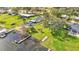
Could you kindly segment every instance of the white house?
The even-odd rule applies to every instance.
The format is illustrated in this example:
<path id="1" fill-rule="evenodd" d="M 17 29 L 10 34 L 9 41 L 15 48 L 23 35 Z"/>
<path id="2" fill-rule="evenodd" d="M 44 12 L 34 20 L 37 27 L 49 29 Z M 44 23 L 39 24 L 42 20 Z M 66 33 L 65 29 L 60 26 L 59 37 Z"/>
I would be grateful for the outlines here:
<path id="1" fill-rule="evenodd" d="M 1 14 L 6 12 L 6 10 L 2 9 L 0 9 L 0 12 Z"/>
<path id="2" fill-rule="evenodd" d="M 68 15 L 64 14 L 60 16 L 62 17 L 60 18 L 68 19 L 70 17 Z"/>
<path id="3" fill-rule="evenodd" d="M 79 17 L 75 17 L 74 20 L 78 20 L 79 22 Z"/>
<path id="4" fill-rule="evenodd" d="M 30 17 L 36 15 L 34 14 L 20 14 L 22 13 L 18 14 L 23 17 Z"/>
<path id="5" fill-rule="evenodd" d="M 26 14 L 28 12 L 25 10 L 18 10 L 18 14 Z"/>

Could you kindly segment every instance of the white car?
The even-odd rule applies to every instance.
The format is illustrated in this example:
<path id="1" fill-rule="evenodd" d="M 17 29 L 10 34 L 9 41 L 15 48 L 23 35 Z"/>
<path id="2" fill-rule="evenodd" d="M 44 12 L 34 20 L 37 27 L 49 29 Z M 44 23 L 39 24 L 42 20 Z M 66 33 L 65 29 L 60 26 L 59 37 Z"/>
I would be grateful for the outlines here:
<path id="1" fill-rule="evenodd" d="M 0 29 L 0 36 L 1 38 L 6 36 L 7 30 L 5 29 Z"/>
<path id="2" fill-rule="evenodd" d="M 4 28 L 5 29 L 0 29 L 0 37 L 2 38 L 7 36 L 7 32 L 8 33 L 12 31 L 14 30 L 8 30 Z"/>

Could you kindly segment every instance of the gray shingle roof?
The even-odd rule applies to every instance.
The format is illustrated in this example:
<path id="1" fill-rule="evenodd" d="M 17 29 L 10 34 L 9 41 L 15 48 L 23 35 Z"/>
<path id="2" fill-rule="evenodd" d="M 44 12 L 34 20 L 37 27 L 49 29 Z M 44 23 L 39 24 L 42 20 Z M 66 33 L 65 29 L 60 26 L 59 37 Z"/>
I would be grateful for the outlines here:
<path id="1" fill-rule="evenodd" d="M 78 32 L 79 32 L 79 24 L 75 24 L 77 23 L 71 25 L 72 30 L 74 30 Z"/>

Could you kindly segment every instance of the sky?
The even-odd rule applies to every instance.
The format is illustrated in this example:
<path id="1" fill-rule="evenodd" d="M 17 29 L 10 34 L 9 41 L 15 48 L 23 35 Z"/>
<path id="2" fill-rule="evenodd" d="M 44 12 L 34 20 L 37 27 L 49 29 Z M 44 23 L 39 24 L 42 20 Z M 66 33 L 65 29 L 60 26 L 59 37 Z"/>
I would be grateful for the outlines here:
<path id="1" fill-rule="evenodd" d="M 79 0 L 0 0 L 0 7 L 2 7 L 3 5 L 3 7 L 7 6 L 14 7 L 14 6 L 21 7 L 27 7 L 25 6 L 29 7 L 33 6 L 34 7 L 42 7 L 40 6 L 45 7 L 53 7 L 51 6 L 55 7 L 59 7 L 57 6 L 62 7 L 79 7 Z"/>

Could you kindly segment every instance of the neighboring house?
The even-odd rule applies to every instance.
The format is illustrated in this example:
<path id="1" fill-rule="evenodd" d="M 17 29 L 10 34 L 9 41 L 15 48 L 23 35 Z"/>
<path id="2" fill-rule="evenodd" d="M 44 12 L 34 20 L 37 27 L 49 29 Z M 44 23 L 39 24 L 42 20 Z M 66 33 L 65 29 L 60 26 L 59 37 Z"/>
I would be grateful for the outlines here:
<path id="1" fill-rule="evenodd" d="M 75 17 L 74 20 L 75 22 L 79 22 L 79 17 Z"/>
<path id="2" fill-rule="evenodd" d="M 67 24 L 71 27 L 69 34 L 68 32 L 69 36 L 70 35 L 79 37 L 79 25 L 78 20 L 79 22 L 79 17 L 75 17 L 72 21 Z"/>
<path id="3" fill-rule="evenodd" d="M 71 23 L 70 26 L 71 28 L 69 33 L 67 34 L 74 36 L 78 36 L 79 38 L 79 24 L 75 23 Z"/>
<path id="4" fill-rule="evenodd" d="M 43 10 L 42 12 L 43 8 L 33 8 L 29 10 L 27 9 L 22 9 L 18 10 L 18 14 L 21 14 L 19 13 L 24 14 L 30 13 L 33 14 L 43 14 Z"/>
<path id="5" fill-rule="evenodd" d="M 18 14 L 26 14 L 28 12 L 25 10 L 18 10 Z"/>
<path id="6" fill-rule="evenodd" d="M 60 16 L 62 17 L 60 18 L 64 19 L 68 19 L 70 17 L 68 15 L 64 14 Z"/>
<path id="7" fill-rule="evenodd" d="M 7 10 L 8 14 L 12 15 L 16 15 L 15 11 L 12 10 L 12 9 L 8 9 L 10 10 Z"/>
<path id="8" fill-rule="evenodd" d="M 41 17 L 38 17 L 33 20 L 31 20 L 33 23 L 37 23 L 42 21 L 44 19 L 42 15 Z"/>
<path id="9" fill-rule="evenodd" d="M 79 17 L 75 17 L 75 20 L 79 20 Z"/>
<path id="10" fill-rule="evenodd" d="M 35 14 L 19 14 L 21 17 L 25 18 L 33 16 L 35 16 Z"/>
<path id="11" fill-rule="evenodd" d="M 28 14 L 27 10 L 19 10 L 18 13 L 20 16 L 24 18 L 33 16 L 36 15 L 30 12 Z"/>
<path id="12" fill-rule="evenodd" d="M 26 24 L 26 25 L 31 26 L 36 23 L 40 22 L 44 19 L 42 15 L 41 17 L 38 17 L 33 20 L 32 20 L 27 23 Z"/>
<path id="13" fill-rule="evenodd" d="M 0 9 L 0 12 L 1 14 L 6 12 L 6 10 L 2 9 Z"/>
<path id="14" fill-rule="evenodd" d="M 37 21 L 35 22 L 40 22 L 45 19 L 44 18 L 43 16 L 39 17 L 38 16 L 35 20 Z"/>

